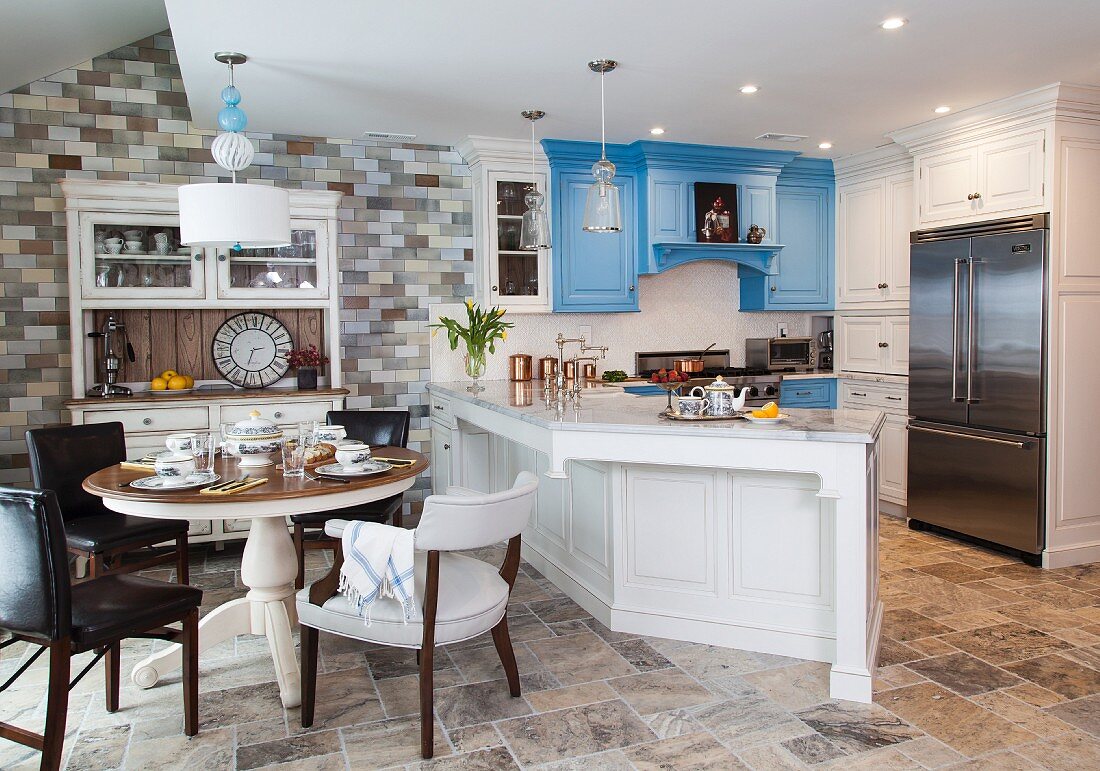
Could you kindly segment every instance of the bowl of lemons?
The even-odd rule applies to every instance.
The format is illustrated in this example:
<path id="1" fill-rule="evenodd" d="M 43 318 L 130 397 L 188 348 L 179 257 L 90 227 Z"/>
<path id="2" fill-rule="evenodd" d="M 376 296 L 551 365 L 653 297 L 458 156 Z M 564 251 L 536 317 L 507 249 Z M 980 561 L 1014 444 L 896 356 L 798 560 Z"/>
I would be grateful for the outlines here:
<path id="1" fill-rule="evenodd" d="M 780 412 L 779 407 L 775 402 L 769 402 L 759 409 L 756 409 L 743 413 L 743 417 L 750 422 L 765 425 L 771 425 L 780 423 L 788 419 L 791 415 Z"/>
<path id="2" fill-rule="evenodd" d="M 175 370 L 170 369 L 164 371 L 158 376 L 151 378 L 148 393 L 156 396 L 187 394 L 194 389 L 195 382 L 193 376 L 181 374 Z"/>

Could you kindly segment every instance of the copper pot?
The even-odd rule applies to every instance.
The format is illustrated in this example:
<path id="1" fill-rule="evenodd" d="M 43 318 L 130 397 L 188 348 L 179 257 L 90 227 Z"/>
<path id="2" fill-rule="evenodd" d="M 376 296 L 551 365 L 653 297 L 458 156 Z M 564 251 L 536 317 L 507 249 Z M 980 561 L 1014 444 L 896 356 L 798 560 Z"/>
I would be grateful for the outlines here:
<path id="1" fill-rule="evenodd" d="M 509 379 L 516 382 L 523 381 L 528 381 L 532 379 L 532 356 L 524 354 L 514 354 L 509 357 Z"/>
<path id="2" fill-rule="evenodd" d="M 556 358 L 548 355 L 539 359 L 539 379 L 545 381 L 553 378 L 557 375 L 558 362 Z"/>
<path id="3" fill-rule="evenodd" d="M 700 358 L 698 359 L 677 359 L 673 361 L 674 369 L 680 372 L 689 374 L 701 372 L 704 368 L 704 360 Z"/>

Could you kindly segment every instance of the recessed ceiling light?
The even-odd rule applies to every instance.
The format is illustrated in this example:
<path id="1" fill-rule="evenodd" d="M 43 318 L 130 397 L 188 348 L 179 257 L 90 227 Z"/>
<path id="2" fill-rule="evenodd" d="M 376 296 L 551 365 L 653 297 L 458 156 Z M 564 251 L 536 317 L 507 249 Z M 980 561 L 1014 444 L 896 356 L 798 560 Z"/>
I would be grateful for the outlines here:
<path id="1" fill-rule="evenodd" d="M 880 26 L 885 30 L 895 30 L 902 27 L 908 23 L 907 19 L 900 17 L 892 17 L 883 21 Z"/>
<path id="2" fill-rule="evenodd" d="M 665 129 L 659 127 L 655 127 L 650 130 L 651 135 L 661 135 L 665 133 Z"/>
<path id="3" fill-rule="evenodd" d="M 743 94 L 753 94 L 758 92 L 759 88 L 754 85 L 746 85 L 740 88 L 740 92 Z"/>
<path id="4" fill-rule="evenodd" d="M 934 111 L 935 113 L 940 114 L 948 113 L 951 108 L 945 105 L 942 105 L 935 108 Z"/>
<path id="5" fill-rule="evenodd" d="M 824 150 L 831 149 L 833 145 L 831 142 L 821 142 L 818 146 L 819 148 Z"/>

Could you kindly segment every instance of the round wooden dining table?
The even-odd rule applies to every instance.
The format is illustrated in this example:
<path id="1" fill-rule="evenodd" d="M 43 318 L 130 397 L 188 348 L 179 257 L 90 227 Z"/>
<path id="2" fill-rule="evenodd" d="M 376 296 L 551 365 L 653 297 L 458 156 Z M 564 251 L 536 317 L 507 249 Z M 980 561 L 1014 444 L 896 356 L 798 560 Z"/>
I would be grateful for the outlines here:
<path id="1" fill-rule="evenodd" d="M 236 458 L 218 457 L 214 468 L 224 481 L 243 477 L 266 477 L 268 482 L 235 495 L 202 495 L 198 489 L 175 491 L 142 491 L 128 486 L 131 481 L 149 472 L 124 469 L 117 465 L 95 472 L 84 481 L 83 489 L 102 498 L 108 508 L 127 515 L 155 518 L 204 520 L 251 519 L 241 565 L 241 580 L 248 588 L 247 596 L 221 604 L 204 617 L 199 625 L 199 652 L 206 650 L 229 638 L 242 634 L 264 634 L 268 639 L 283 705 L 290 708 L 300 704 L 300 674 L 291 631 L 297 620 L 293 587 L 297 572 L 297 560 L 286 516 L 331 510 L 366 503 L 396 495 L 410 488 L 418 475 L 429 467 L 428 458 L 418 452 L 396 447 L 371 448 L 375 457 L 414 461 L 412 465 L 400 466 L 379 474 L 350 479 L 346 484 L 325 479 L 287 478 L 274 466 L 240 468 Z M 152 688 L 163 675 L 182 667 L 180 645 L 174 645 L 138 663 L 131 676 L 136 686 Z"/>

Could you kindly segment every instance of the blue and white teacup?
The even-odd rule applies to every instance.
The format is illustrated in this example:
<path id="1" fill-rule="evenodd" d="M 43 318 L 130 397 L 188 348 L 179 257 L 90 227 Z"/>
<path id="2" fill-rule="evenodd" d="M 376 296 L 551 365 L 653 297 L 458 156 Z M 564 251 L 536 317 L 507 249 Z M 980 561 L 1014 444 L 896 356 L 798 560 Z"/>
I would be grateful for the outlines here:
<path id="1" fill-rule="evenodd" d="M 345 443 L 338 448 L 335 454 L 335 459 L 341 466 L 343 471 L 351 473 L 362 471 L 366 463 L 371 460 L 371 454 L 369 446 L 363 443 Z"/>
<path id="2" fill-rule="evenodd" d="M 163 453 L 156 457 L 154 466 L 157 476 L 162 479 L 165 486 L 176 486 L 184 484 L 189 476 L 196 472 L 196 460 L 191 454 Z"/>
<path id="3" fill-rule="evenodd" d="M 680 415 L 688 417 L 700 417 L 705 415 L 707 410 L 707 401 L 705 393 L 702 388 L 697 386 L 693 388 L 688 396 L 679 396 L 676 403 L 676 410 Z M 702 395 L 696 396 L 695 391 L 702 391 Z"/>
<path id="4" fill-rule="evenodd" d="M 344 425 L 318 425 L 314 434 L 316 441 L 336 444 L 344 440 L 347 436 Z"/>
<path id="5" fill-rule="evenodd" d="M 197 446 L 197 435 L 194 433 L 175 433 L 167 436 L 165 442 L 167 447 L 172 453 L 184 455 L 192 455 Z"/>

